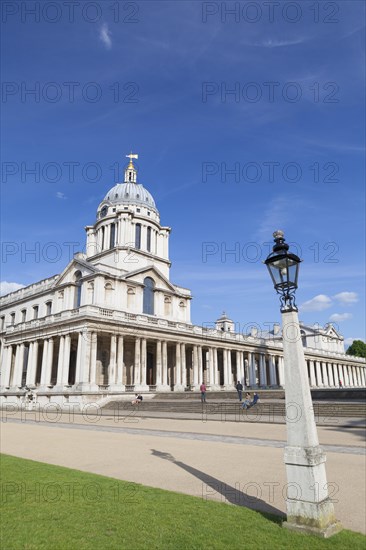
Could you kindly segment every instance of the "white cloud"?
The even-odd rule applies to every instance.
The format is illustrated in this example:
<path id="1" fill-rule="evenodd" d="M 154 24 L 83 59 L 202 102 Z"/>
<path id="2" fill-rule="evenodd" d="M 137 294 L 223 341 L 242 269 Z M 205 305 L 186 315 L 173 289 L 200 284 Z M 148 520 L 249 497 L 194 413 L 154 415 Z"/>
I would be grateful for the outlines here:
<path id="1" fill-rule="evenodd" d="M 2 296 L 20 289 L 24 287 L 24 285 L 17 283 L 13 282 L 1 281 L 0 284 L 0 295 Z"/>
<path id="2" fill-rule="evenodd" d="M 285 40 L 269 39 L 262 42 L 258 44 L 257 42 L 256 46 L 268 47 L 269 48 L 282 47 L 291 45 L 295 45 L 303 43 L 306 39 L 302 38 L 296 38 L 298 39 L 290 40 Z"/>
<path id="3" fill-rule="evenodd" d="M 103 23 L 102 27 L 100 28 L 99 37 L 107 49 L 111 49 L 112 45 L 111 34 L 112 34 L 108 27 L 108 23 Z"/>
<path id="4" fill-rule="evenodd" d="M 351 304 L 358 302 L 358 298 L 357 293 L 353 292 L 348 292 L 347 291 L 336 294 L 333 298 L 342 304 L 348 305 Z"/>
<path id="5" fill-rule="evenodd" d="M 350 337 L 346 339 L 345 338 L 344 342 L 346 346 L 348 346 L 352 345 L 353 341 L 356 340 L 361 340 L 363 343 L 364 341 L 362 338 L 358 337 Z"/>
<path id="6" fill-rule="evenodd" d="M 64 193 L 60 192 L 57 192 L 56 195 L 57 198 L 60 199 L 65 199 L 67 198 Z"/>
<path id="7" fill-rule="evenodd" d="M 320 294 L 309 300 L 303 303 L 299 308 L 303 311 L 322 311 L 332 306 L 332 301 L 330 297 L 322 294 Z"/>
<path id="8" fill-rule="evenodd" d="M 352 318 L 352 314 L 350 313 L 333 313 L 329 318 L 330 321 L 336 322 L 340 322 Z"/>

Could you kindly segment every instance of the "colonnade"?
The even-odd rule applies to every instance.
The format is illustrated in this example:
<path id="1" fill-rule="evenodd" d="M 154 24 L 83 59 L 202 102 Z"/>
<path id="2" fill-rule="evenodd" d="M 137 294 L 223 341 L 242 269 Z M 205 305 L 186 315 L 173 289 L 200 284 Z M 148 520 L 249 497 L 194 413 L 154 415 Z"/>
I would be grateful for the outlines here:
<path id="1" fill-rule="evenodd" d="M 232 389 L 239 379 L 246 388 L 285 387 L 283 356 L 270 350 L 261 349 L 241 350 L 209 342 L 201 343 L 176 341 L 151 337 L 125 335 L 89 330 L 84 330 L 55 337 L 4 346 L 1 355 L 1 387 L 7 389 L 21 388 L 25 386 L 36 386 L 45 391 L 62 390 L 66 387 L 82 390 L 98 391 L 99 389 L 120 390 L 126 389 L 168 391 L 184 391 L 187 387 L 197 390 L 203 381 L 211 389 Z M 330 358 L 306 359 L 310 387 L 366 387 L 366 367 L 348 363 Z"/>

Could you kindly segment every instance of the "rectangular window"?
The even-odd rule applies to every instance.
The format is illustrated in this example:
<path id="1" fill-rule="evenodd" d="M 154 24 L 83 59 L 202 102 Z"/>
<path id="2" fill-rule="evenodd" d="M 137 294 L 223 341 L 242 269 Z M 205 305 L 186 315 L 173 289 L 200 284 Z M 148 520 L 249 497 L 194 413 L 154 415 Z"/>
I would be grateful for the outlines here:
<path id="1" fill-rule="evenodd" d="M 150 252 L 151 252 L 151 227 L 148 227 L 147 230 L 147 251 Z"/>
<path id="2" fill-rule="evenodd" d="M 51 315 L 52 311 L 52 303 L 51 301 L 46 303 L 46 315 Z"/>
<path id="3" fill-rule="evenodd" d="M 141 224 L 136 224 L 135 241 L 135 247 L 136 249 L 140 249 L 141 247 Z"/>
<path id="4" fill-rule="evenodd" d="M 25 309 L 21 311 L 22 319 L 20 320 L 24 323 L 26 320 L 26 311 Z"/>
<path id="5" fill-rule="evenodd" d="M 34 306 L 33 309 L 33 319 L 37 319 L 38 317 L 38 313 L 39 309 L 38 306 Z"/>
<path id="6" fill-rule="evenodd" d="M 0 330 L 3 331 L 5 326 L 5 316 L 2 316 L 1 319 L 1 323 L 0 327 L 1 326 Z"/>
<path id="7" fill-rule="evenodd" d="M 11 313 L 10 316 L 10 324 L 12 327 L 15 323 L 15 313 Z"/>

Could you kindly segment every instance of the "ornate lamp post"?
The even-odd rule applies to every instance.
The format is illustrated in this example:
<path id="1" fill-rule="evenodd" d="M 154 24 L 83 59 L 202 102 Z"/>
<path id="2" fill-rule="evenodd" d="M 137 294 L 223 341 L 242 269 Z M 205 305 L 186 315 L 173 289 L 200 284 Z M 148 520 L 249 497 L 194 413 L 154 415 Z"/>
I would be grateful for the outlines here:
<path id="1" fill-rule="evenodd" d="M 341 530 L 343 526 L 335 519 L 334 508 L 328 493 L 325 465 L 326 457 L 319 444 L 313 409 L 306 364 L 302 344 L 295 297 L 297 286 L 300 258 L 294 254 L 288 252 L 290 246 L 285 243 L 284 233 L 279 230 L 273 233 L 275 244 L 272 251 L 265 261 L 275 288 L 280 297 L 283 329 L 283 348 L 284 358 L 286 411 L 291 410 L 291 419 L 286 413 L 287 443 L 285 450 L 285 461 L 288 484 L 287 505 L 287 521 L 283 525 L 292 530 L 311 533 L 323 537 L 329 537 Z"/>

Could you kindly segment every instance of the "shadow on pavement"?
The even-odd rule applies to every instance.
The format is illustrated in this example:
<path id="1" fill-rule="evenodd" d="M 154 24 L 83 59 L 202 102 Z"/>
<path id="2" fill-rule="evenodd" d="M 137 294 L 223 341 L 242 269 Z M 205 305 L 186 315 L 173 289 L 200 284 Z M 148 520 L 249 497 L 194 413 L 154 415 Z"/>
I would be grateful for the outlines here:
<path id="1" fill-rule="evenodd" d="M 152 455 L 164 460 L 170 461 L 190 474 L 194 476 L 202 482 L 202 498 L 205 500 L 213 500 L 213 495 L 220 494 L 230 503 L 238 506 L 242 506 L 258 512 L 265 517 L 275 523 L 281 523 L 285 518 L 284 512 L 272 506 L 259 498 L 247 494 L 235 487 L 230 486 L 223 482 L 201 471 L 175 459 L 173 455 L 155 449 L 151 449 Z M 258 484 L 253 483 L 248 485 L 254 486 Z"/>

